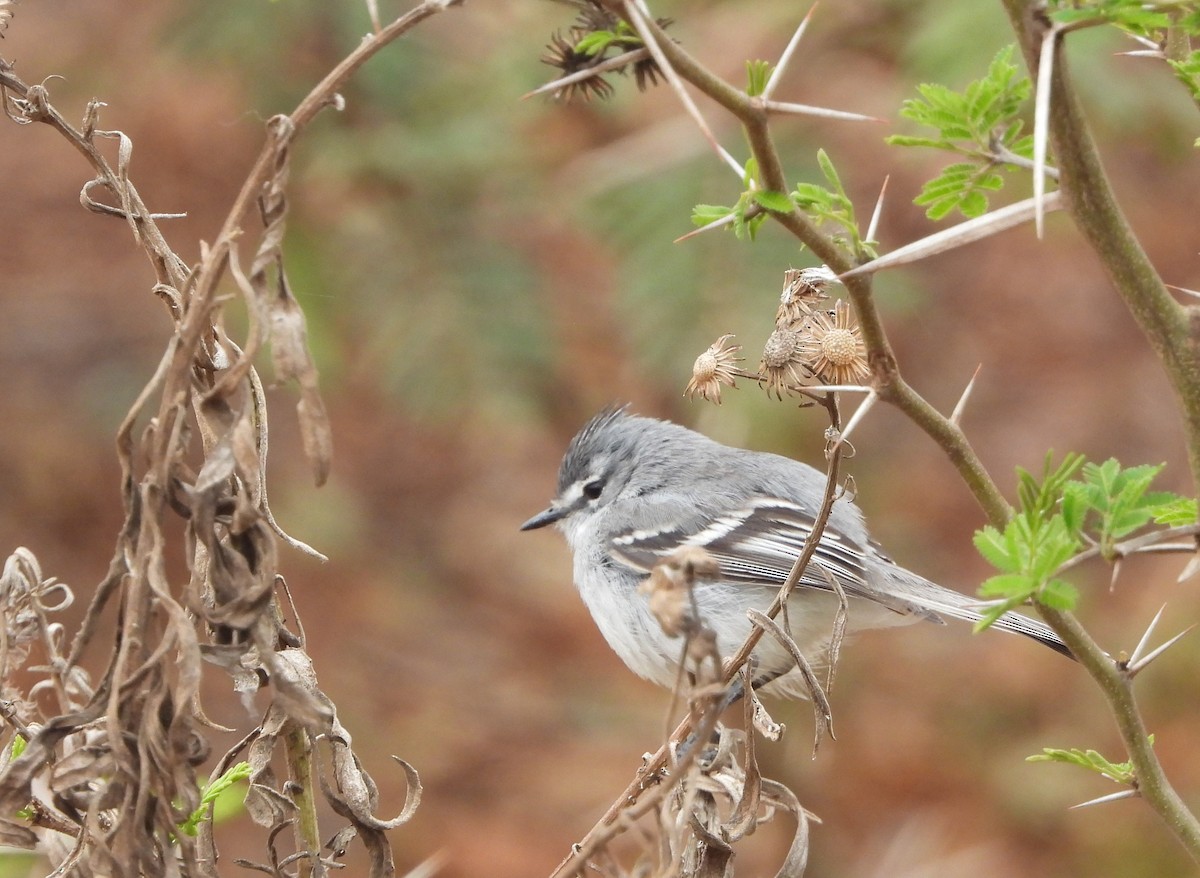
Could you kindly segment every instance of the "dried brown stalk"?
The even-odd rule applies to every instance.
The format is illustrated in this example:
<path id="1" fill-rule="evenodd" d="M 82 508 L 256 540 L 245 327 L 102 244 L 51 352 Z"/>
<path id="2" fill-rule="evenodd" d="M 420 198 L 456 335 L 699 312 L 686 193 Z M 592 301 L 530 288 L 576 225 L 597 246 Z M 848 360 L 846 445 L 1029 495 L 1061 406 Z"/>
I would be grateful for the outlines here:
<path id="1" fill-rule="evenodd" d="M 287 628 L 279 601 L 278 538 L 307 550 L 280 531 L 269 511 L 265 478 L 266 406 L 252 360 L 269 343 L 277 377 L 299 386 L 298 414 L 303 445 L 317 483 L 325 481 L 331 460 L 330 432 L 300 309 L 288 286 L 282 251 L 291 143 L 322 108 L 339 104 L 338 90 L 367 59 L 426 18 L 455 4 L 458 0 L 429 0 L 369 36 L 288 114 L 269 120 L 266 141 L 212 245 L 201 245 L 201 264 L 190 268 L 173 251 L 148 208 L 130 178 L 134 145 L 122 132 L 98 129 L 100 102 L 91 102 L 78 129 L 55 108 L 45 85 L 28 85 L 0 59 L 0 100 L 9 119 L 19 124 L 46 123 L 84 156 L 96 176 L 82 187 L 81 202 L 91 211 L 123 218 L 156 271 L 155 289 L 176 324 L 156 370 L 117 432 L 125 519 L 110 566 L 68 651 L 51 613 L 61 610 L 71 591 L 42 575 L 34 556 L 21 548 L 10 558 L 0 582 L 0 666 L 6 723 L 0 739 L 7 748 L 0 769 L 0 841 L 58 851 L 58 873 L 216 876 L 217 850 L 209 824 L 193 837 L 180 828 L 200 803 L 196 769 L 210 759 L 209 722 L 200 706 L 199 689 L 206 663 L 226 670 L 239 691 L 254 691 L 267 679 L 272 700 L 261 723 L 219 762 L 218 775 L 244 751 L 251 770 L 250 816 L 268 829 L 268 871 L 277 875 L 289 862 L 304 875 L 326 875 L 332 860 L 322 856 L 316 818 L 317 787 L 348 826 L 337 838 L 358 836 L 370 854 L 373 876 L 394 874 L 386 832 L 408 819 L 419 798 L 419 782 L 408 764 L 409 802 L 391 822 L 376 817 L 376 787 L 357 759 L 331 701 L 320 690 L 302 639 Z M 249 337 L 238 345 L 226 333 L 217 289 L 228 270 L 250 313 Z M 191 579 L 180 583 L 167 572 L 165 523 L 175 515 L 186 521 Z M 9 681 L 37 644 L 45 655 L 41 683 L 23 693 Z M 108 649 L 106 669 L 94 684 L 83 666 L 84 655 Z M 51 687 L 57 712 L 42 712 L 35 692 Z M 280 852 L 277 842 L 288 827 L 294 827 L 294 854 Z M 278 753 L 289 766 L 290 778 L 275 778 L 271 761 Z M 253 242 L 250 270 L 242 273 L 238 253 Z M 115 167 L 100 145 L 106 138 L 118 142 Z M 107 631 L 102 615 L 115 604 L 119 624 Z M 328 742 L 329 765 L 316 759 L 318 739 Z M 202 439 L 199 458 L 188 450 L 194 432 Z M 248 219 L 256 206 L 260 230 Z"/>

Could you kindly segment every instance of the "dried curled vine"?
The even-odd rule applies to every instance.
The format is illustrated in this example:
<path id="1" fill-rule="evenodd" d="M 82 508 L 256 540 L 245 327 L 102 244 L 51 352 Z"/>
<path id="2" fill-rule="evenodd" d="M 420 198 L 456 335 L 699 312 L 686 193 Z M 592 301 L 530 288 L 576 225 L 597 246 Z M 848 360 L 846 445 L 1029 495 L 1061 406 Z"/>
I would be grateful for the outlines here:
<path id="1" fill-rule="evenodd" d="M 370 35 L 289 114 L 269 120 L 267 141 L 216 238 L 196 266 L 187 266 L 168 244 L 152 214 L 130 179 L 132 141 L 121 132 L 98 129 L 100 102 L 89 103 L 81 127 L 74 128 L 52 104 L 46 86 L 25 84 L 0 58 L 0 100 L 10 121 L 48 124 L 89 162 L 96 176 L 84 185 L 80 200 L 90 211 L 123 217 L 158 276 L 153 291 L 166 303 L 175 327 L 158 366 L 117 433 L 125 518 L 111 562 L 68 649 L 65 628 L 50 617 L 73 600 L 71 589 L 44 576 L 34 555 L 18 548 L 0 575 L 0 674 L 4 756 L 0 770 L 0 842 L 26 848 L 41 846 L 57 862 L 56 874 L 217 875 L 217 850 L 210 821 L 200 821 L 195 836 L 181 828 L 202 805 L 196 770 L 211 758 L 208 733 L 220 728 L 204 715 L 198 692 L 206 663 L 226 670 L 241 693 L 265 689 L 272 698 L 260 723 L 216 763 L 217 777 L 242 756 L 249 764 L 248 813 L 268 830 L 267 863 L 240 863 L 270 874 L 324 875 L 355 835 L 365 843 L 375 876 L 394 873 L 386 832 L 410 818 L 421 789 L 414 770 L 401 761 L 409 786 L 408 800 L 394 820 L 378 819 L 376 785 L 360 764 L 332 702 L 320 689 L 302 636 L 285 625 L 286 586 L 278 569 L 278 540 L 313 551 L 282 532 L 269 511 L 265 480 L 267 410 L 253 360 L 267 342 L 279 380 L 296 380 L 303 446 L 318 485 L 328 476 L 332 443 L 301 311 L 288 286 L 282 255 L 289 153 L 293 140 L 323 107 L 339 104 L 338 90 L 367 59 L 421 21 L 458 1 L 430 0 Z M 250 317 L 247 337 L 239 345 L 226 333 L 217 287 L 227 271 L 244 299 Z M 185 519 L 190 576 L 183 582 L 167 573 L 165 524 L 172 515 Z M 316 775 L 323 797 L 346 822 L 323 852 L 316 821 Z M 238 255 L 251 238 L 246 217 L 256 204 L 263 224 L 246 273 Z M 81 663 L 87 653 L 106 655 L 104 673 L 94 682 Z M 116 167 L 99 148 L 101 138 L 118 141 Z M 291 854 L 279 850 L 279 835 L 291 826 L 294 838 Z M 199 460 L 187 450 L 194 432 L 202 439 Z M 38 679 L 27 689 L 17 684 L 20 669 Z M 115 609 L 116 625 L 106 629 L 103 616 Z M 289 766 L 287 778 L 274 773 L 278 760 Z M 329 758 L 314 758 L 322 741 Z"/>

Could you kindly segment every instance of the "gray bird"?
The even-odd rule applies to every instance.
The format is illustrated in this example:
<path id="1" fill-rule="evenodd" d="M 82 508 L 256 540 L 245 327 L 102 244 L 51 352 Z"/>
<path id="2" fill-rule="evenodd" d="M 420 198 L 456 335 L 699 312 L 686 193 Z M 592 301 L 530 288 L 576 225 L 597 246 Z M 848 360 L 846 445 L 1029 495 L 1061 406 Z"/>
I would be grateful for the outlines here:
<path id="1" fill-rule="evenodd" d="M 669 688 L 676 682 L 681 654 L 681 640 L 667 635 L 637 588 L 656 564 L 682 547 L 702 547 L 717 561 L 720 573 L 712 580 L 696 582 L 693 595 L 701 620 L 715 633 L 720 657 L 730 658 L 751 630 L 747 609 L 766 611 L 789 573 L 813 527 L 825 491 L 826 475 L 803 463 L 774 454 L 731 448 L 674 423 L 630 415 L 623 409 L 609 409 L 592 418 L 571 441 L 559 468 L 557 495 L 547 509 L 522 524 L 523 531 L 555 524 L 564 534 L 574 556 L 574 581 L 604 638 L 629 668 L 642 677 Z M 973 622 L 980 618 L 979 601 L 935 584 L 895 564 L 869 536 L 860 511 L 848 498 L 837 499 L 811 562 L 789 600 L 790 633 L 805 657 L 817 662 L 829 645 L 839 601 L 825 574 L 835 577 L 848 599 L 847 632 L 909 624 L 922 619 L 942 623 L 942 615 Z M 808 691 L 789 653 L 772 637 L 764 637 L 755 651 L 756 684 L 768 694 L 803 698 Z M 1007 613 L 993 627 L 1026 635 L 1069 657 L 1069 649 L 1048 626 L 1019 614 Z"/>

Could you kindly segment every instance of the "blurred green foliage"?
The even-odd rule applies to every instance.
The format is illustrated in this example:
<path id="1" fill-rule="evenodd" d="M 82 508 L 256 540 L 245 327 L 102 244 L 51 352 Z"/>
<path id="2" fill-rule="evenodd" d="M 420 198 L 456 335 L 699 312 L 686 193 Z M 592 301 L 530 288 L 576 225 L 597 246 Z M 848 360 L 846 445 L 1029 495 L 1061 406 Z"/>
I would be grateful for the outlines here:
<path id="1" fill-rule="evenodd" d="M 398 401 L 422 416 L 451 419 L 466 408 L 502 416 L 552 385 L 547 376 L 564 357 L 559 323 L 577 290 L 547 287 L 545 232 L 565 229 L 599 252 L 605 272 L 585 286 L 609 292 L 623 349 L 659 399 L 679 396 L 695 355 L 722 332 L 735 332 L 746 347 L 750 368 L 769 329 L 784 269 L 814 262 L 778 230 L 769 228 L 749 247 L 725 231 L 675 245 L 695 203 L 730 203 L 741 187 L 703 146 L 697 133 L 683 126 L 662 155 L 621 139 L 659 121 L 637 113 L 659 95 L 639 96 L 630 77 L 612 77 L 619 93 L 611 102 L 564 106 L 545 98 L 520 101 L 522 93 L 553 77 L 554 69 L 537 61 L 551 33 L 570 24 L 572 11 L 559 3 L 532 2 L 452 10 L 371 61 L 348 87 L 346 110 L 320 119 L 296 150 L 288 266 L 327 383 L 377 369 Z M 217 16 L 201 4 L 188 5 L 171 30 L 171 50 L 187 58 L 231 58 L 239 81 L 251 83 L 260 117 L 290 109 L 311 84 L 369 30 L 364 4 L 306 0 L 258 1 L 233 5 Z M 856 5 L 891 23 L 886 46 L 874 44 L 882 29 L 852 20 L 856 4 L 831 12 L 807 41 L 836 41 L 883 59 L 901 84 L 936 77 L 954 88 L 981 73 L 980 59 L 992 56 L 1008 32 L 996 3 L 885 2 Z M 655 9 L 680 20 L 671 32 L 687 45 L 690 21 L 712 12 L 777 24 L 778 34 L 760 47 L 763 57 L 781 50 L 797 13 L 789 4 L 675 4 Z M 776 126 L 792 182 L 809 187 L 825 182 L 813 158 L 827 128 L 800 123 Z M 865 216 L 886 171 L 843 168 L 845 183 Z M 805 70 L 798 78 L 812 90 L 825 72 Z M 744 162 L 747 150 L 727 135 L 724 143 Z M 656 104 L 672 119 L 679 114 L 669 97 Z M 973 52 L 954 51 L 969 34 Z M 1120 105 L 1120 88 L 1105 103 Z"/>

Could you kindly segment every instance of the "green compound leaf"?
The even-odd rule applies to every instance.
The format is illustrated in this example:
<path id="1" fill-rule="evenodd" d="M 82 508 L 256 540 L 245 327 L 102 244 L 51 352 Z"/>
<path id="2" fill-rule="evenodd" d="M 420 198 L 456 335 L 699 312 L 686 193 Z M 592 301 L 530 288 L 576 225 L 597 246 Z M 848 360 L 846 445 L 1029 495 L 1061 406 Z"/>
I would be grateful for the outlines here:
<path id="1" fill-rule="evenodd" d="M 1026 761 L 1033 762 L 1046 761 L 1076 765 L 1098 773 L 1118 783 L 1129 785 L 1134 783 L 1136 777 L 1131 762 L 1114 763 L 1095 750 L 1044 748 L 1042 753 L 1026 757 Z M 1149 740 L 1153 745 L 1153 735 Z"/>
<path id="2" fill-rule="evenodd" d="M 1164 465 L 1139 465 L 1123 469 L 1115 458 L 1101 463 L 1086 462 L 1081 455 L 1071 453 L 1056 467 L 1051 453 L 1046 456 L 1041 480 L 1022 468 L 1017 469 L 1019 509 L 1001 530 L 990 525 L 975 533 L 974 546 L 999 573 L 983 583 L 979 592 L 989 599 L 1001 601 L 1005 606 L 989 610 L 975 628 L 987 627 L 1005 610 L 1030 599 L 1053 608 L 1070 611 L 1079 603 L 1078 589 L 1058 576 L 1060 569 L 1087 546 L 1098 547 L 1102 556 L 1111 561 L 1117 557 L 1116 542 L 1154 522 L 1168 527 L 1197 524 L 1197 500 L 1168 492 L 1148 490 Z"/>
<path id="3" fill-rule="evenodd" d="M 1004 179 L 995 169 L 1005 160 L 997 156 L 996 144 L 1019 156 L 1028 157 L 1032 151 L 1032 138 L 1022 135 L 1023 124 L 1019 116 L 1031 93 L 1031 84 L 1012 61 L 1014 46 L 1008 46 L 994 57 L 984 78 L 971 83 L 960 94 L 936 82 L 918 85 L 919 98 L 905 100 L 899 115 L 918 124 L 934 128 L 938 136 L 899 135 L 886 138 L 890 145 L 930 147 L 964 155 L 969 160 L 952 164 L 925 186 L 913 203 L 926 207 L 926 215 L 933 220 L 940 220 L 956 210 L 969 218 L 985 214 L 989 207 L 988 194 L 1002 189 Z"/>

